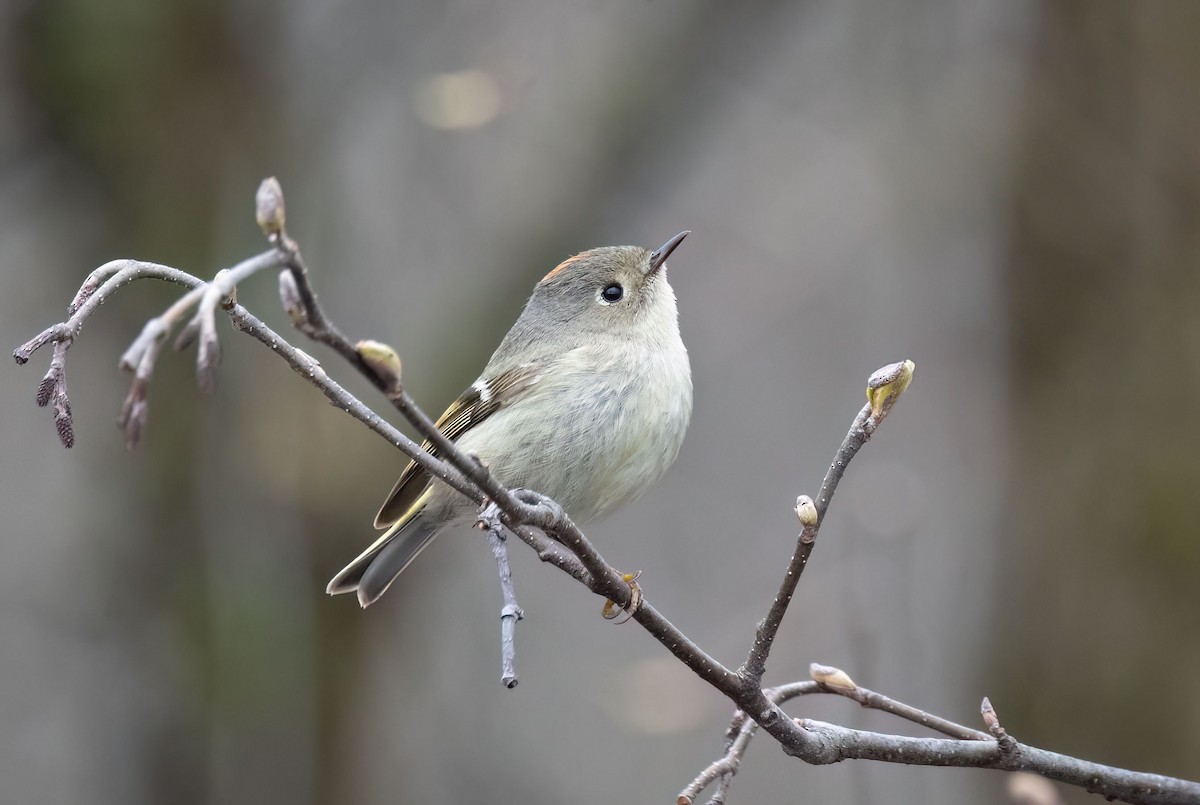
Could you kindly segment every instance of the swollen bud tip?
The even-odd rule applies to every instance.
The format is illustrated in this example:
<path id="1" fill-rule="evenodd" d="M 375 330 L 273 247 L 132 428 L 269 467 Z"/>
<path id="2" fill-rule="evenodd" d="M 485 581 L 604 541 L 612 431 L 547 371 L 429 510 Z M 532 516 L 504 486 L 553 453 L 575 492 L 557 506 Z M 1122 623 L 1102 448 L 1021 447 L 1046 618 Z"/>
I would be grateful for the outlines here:
<path id="1" fill-rule="evenodd" d="M 915 368 L 914 361 L 906 360 L 885 366 L 873 373 L 868 380 L 867 395 L 873 417 L 878 417 L 886 413 L 895 400 L 904 392 L 911 382 Z"/>
<path id="2" fill-rule="evenodd" d="M 815 681 L 827 687 L 843 690 L 854 690 L 858 687 L 849 676 L 841 669 L 812 662 L 810 666 L 810 677 Z"/>
<path id="3" fill-rule="evenodd" d="M 356 349 L 360 357 L 375 373 L 385 385 L 387 393 L 391 394 L 396 393 L 402 388 L 401 379 L 401 361 L 395 350 L 387 344 L 371 340 L 363 340 L 356 343 Z"/>
<path id="4" fill-rule="evenodd" d="M 300 326 L 307 323 L 307 316 L 300 292 L 291 268 L 285 268 L 280 272 L 278 287 L 281 304 L 294 326 Z"/>
<path id="5" fill-rule="evenodd" d="M 1000 722 L 993 706 L 989 698 L 985 696 L 982 701 L 980 710 L 985 724 L 989 730 L 994 732 L 1000 728 Z"/>
<path id="6" fill-rule="evenodd" d="M 275 177 L 270 177 L 262 181 L 256 193 L 255 199 L 256 205 L 256 221 L 264 233 L 270 239 L 274 240 L 283 232 L 286 218 L 284 200 L 281 185 Z"/>
<path id="7" fill-rule="evenodd" d="M 795 511 L 802 525 L 807 528 L 815 527 L 818 523 L 819 517 L 813 501 L 808 495 L 801 495 L 797 499 Z"/>

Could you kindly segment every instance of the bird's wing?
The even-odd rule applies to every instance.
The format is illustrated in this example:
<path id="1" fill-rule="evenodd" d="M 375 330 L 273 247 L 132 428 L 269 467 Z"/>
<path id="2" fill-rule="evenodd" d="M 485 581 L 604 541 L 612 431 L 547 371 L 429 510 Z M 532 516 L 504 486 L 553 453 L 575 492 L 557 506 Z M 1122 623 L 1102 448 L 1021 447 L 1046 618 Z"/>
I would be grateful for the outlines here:
<path id="1" fill-rule="evenodd" d="M 539 363 L 525 363 L 491 376 L 485 375 L 465 390 L 446 410 L 436 422 L 437 429 L 452 441 L 487 419 L 494 413 L 522 396 L 537 380 L 541 367 Z M 409 462 L 376 516 L 374 524 L 376 528 L 388 528 L 412 519 L 428 499 L 424 494 L 431 481 L 428 473 L 415 462 Z M 438 455 L 437 449 L 427 439 L 422 447 L 434 456 Z"/>

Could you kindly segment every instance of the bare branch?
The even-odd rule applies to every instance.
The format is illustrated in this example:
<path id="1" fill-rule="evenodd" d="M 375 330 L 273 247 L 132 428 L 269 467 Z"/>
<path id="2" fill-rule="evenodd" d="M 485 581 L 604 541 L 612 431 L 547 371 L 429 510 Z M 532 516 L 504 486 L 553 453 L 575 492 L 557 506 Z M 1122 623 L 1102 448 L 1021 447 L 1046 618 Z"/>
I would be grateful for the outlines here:
<path id="1" fill-rule="evenodd" d="M 728 731 L 748 742 L 753 732 L 738 731 L 739 712 L 744 719 L 747 713 L 787 747 L 787 741 L 801 741 L 800 737 L 789 734 L 789 725 L 779 722 L 778 700 L 762 694 L 761 683 L 769 653 L 813 548 L 826 510 L 849 463 L 889 413 L 895 401 L 911 381 L 914 364 L 908 360 L 882 367 L 870 376 L 867 389 L 868 404 L 856 416 L 825 477 L 816 503 L 804 494 L 797 499 L 796 510 L 802 528 L 783 580 L 766 617 L 759 623 L 745 662 L 737 674 L 741 690 L 736 694 L 727 693 L 739 708 Z M 738 763 L 733 761 L 734 770 L 721 771 L 720 789 L 714 800 L 723 801 Z M 731 744 L 723 761 L 730 758 Z"/>
<path id="2" fill-rule="evenodd" d="M 74 444 L 74 435 L 65 377 L 66 354 L 87 320 L 106 299 L 131 282 L 147 278 L 160 279 L 193 288 L 203 283 L 198 278 L 168 266 L 133 260 L 123 259 L 109 262 L 93 271 L 84 281 L 68 308 L 69 319 L 50 327 L 13 352 L 17 364 L 25 364 L 36 350 L 51 342 L 55 344 L 49 370 L 39 387 L 37 404 L 44 407 L 53 400 L 55 424 L 61 442 L 68 448 Z M 135 381 L 135 389 L 139 394 L 136 406 L 132 400 L 135 394 L 131 391 L 122 420 L 131 421 L 139 434 L 145 418 L 145 381 Z"/>
<path id="3" fill-rule="evenodd" d="M 504 603 L 501 613 L 501 625 L 502 683 L 509 689 L 517 687 L 518 681 L 515 670 L 515 623 L 523 618 L 523 612 L 516 600 L 507 553 L 507 545 L 500 519 L 500 511 L 494 502 L 484 504 L 476 524 L 488 533 L 489 539 L 497 565 Z"/>
<path id="4" fill-rule="evenodd" d="M 261 183 L 256 193 L 256 219 L 270 243 L 285 255 L 284 269 L 279 278 L 280 297 L 285 310 L 296 327 L 309 338 L 330 347 L 359 371 L 381 390 L 385 390 L 384 380 L 377 376 L 357 352 L 355 343 L 334 326 L 321 308 L 317 295 L 311 285 L 306 266 L 297 244 L 287 235 L 285 205 L 281 185 L 275 177 L 269 177 Z"/>
<path id="5" fill-rule="evenodd" d="M 873 709 L 888 713 L 952 737 L 967 740 L 991 741 L 991 735 L 963 726 L 857 685 L 843 670 L 814 663 L 809 668 L 814 680 L 798 681 L 766 689 L 762 693 L 772 704 L 780 704 L 800 696 L 819 694 L 834 694 L 853 700 L 866 709 Z M 679 795 L 679 802 L 692 802 L 704 788 L 716 782 L 717 788 L 708 805 L 719 805 L 723 802 L 747 748 L 758 728 L 757 723 L 751 720 L 743 709 L 734 713 L 726 733 L 725 753 L 699 774 Z"/>
<path id="6" fill-rule="evenodd" d="M 857 415 L 837 452 L 823 481 L 816 503 L 805 496 L 798 497 L 796 510 L 803 526 L 783 580 L 765 619 L 760 623 L 742 671 L 746 686 L 759 688 L 773 642 L 813 548 L 826 511 L 849 463 L 886 417 L 895 401 L 910 383 L 915 366 L 912 361 L 906 360 L 880 368 L 869 377 L 867 391 L 868 403 Z M 811 511 L 815 504 L 815 517 Z"/>
<path id="7" fill-rule="evenodd" d="M 700 772 L 698 776 L 681 791 L 677 798 L 678 805 L 692 805 L 698 795 L 711 784 L 720 779 L 718 790 L 709 801 L 709 805 L 719 805 L 724 802 L 729 785 L 724 781 L 731 780 L 739 768 L 746 749 L 757 727 L 755 722 L 747 720 L 743 724 L 724 755 Z"/>
<path id="8" fill-rule="evenodd" d="M 705 788 L 716 781 L 717 787 L 713 795 L 708 801 L 708 805 L 722 805 L 725 801 L 734 776 L 738 771 L 746 750 L 759 727 L 758 723 L 751 719 L 744 710 L 738 709 L 734 714 L 726 734 L 725 751 L 723 755 L 700 772 L 698 776 L 681 791 L 677 799 L 678 805 L 690 805 Z M 800 696 L 826 692 L 820 683 L 812 681 L 802 681 L 763 690 L 766 699 L 775 704 Z"/>
<path id="9" fill-rule="evenodd" d="M 12 352 L 17 364 L 25 364 L 36 350 L 51 342 L 68 344 L 78 336 L 85 322 L 105 300 L 126 285 L 139 279 L 151 278 L 164 280 L 192 288 L 202 281 L 187 273 L 171 267 L 140 261 L 122 259 L 109 262 L 94 270 L 85 280 L 68 309 L 69 320 L 51 326 Z"/>
<path id="10" fill-rule="evenodd" d="M 968 767 L 1035 772 L 1053 780 L 1077 786 L 1110 799 L 1149 805 L 1194 805 L 1200 801 L 1200 784 L 1155 774 L 1135 772 L 1091 762 L 1033 747 L 1013 741 L 1011 751 L 1005 751 L 997 741 L 962 740 L 906 737 L 856 730 L 809 719 L 802 719 L 797 721 L 807 738 L 805 751 L 795 753 L 804 761 L 817 765 L 834 763 L 849 759 L 862 759 L 913 765 Z"/>
<path id="11" fill-rule="evenodd" d="M 341 409 L 380 435 L 415 461 L 432 476 L 442 481 L 477 503 L 482 503 L 482 495 L 456 470 L 430 454 L 373 411 L 325 373 L 319 362 L 289 343 L 264 323 L 240 305 L 235 305 L 227 312 L 235 328 L 252 336 L 268 347 L 304 378 L 321 390 L 334 406 Z"/>
<path id="12" fill-rule="evenodd" d="M 886 712 L 954 738 L 965 740 L 990 740 L 991 736 L 986 733 L 964 726 L 895 700 L 857 685 L 842 670 L 813 663 L 810 667 L 810 672 L 816 681 L 821 682 L 822 692 L 832 693 L 851 699 L 865 708 Z M 831 684 L 828 677 L 840 674 L 849 684 Z M 830 675 L 828 671 L 834 671 L 834 675 Z"/>
<path id="13" fill-rule="evenodd" d="M 54 423 L 61 443 L 68 449 L 74 445 L 74 435 L 71 409 L 66 384 L 65 365 L 66 353 L 71 341 L 59 341 L 55 346 L 48 371 L 39 387 L 36 403 L 42 408 L 53 401 Z"/>
<path id="14" fill-rule="evenodd" d="M 135 279 L 156 278 L 184 285 L 189 291 L 146 327 L 122 357 L 122 367 L 136 374 L 121 417 L 128 445 L 136 444 L 146 421 L 146 392 L 161 345 L 190 309 L 197 311 L 180 335 L 180 346 L 199 340 L 197 372 L 202 388 L 211 388 L 220 357 L 215 325 L 218 305 L 236 327 L 264 343 L 336 405 L 391 442 L 432 475 L 478 504 L 491 500 L 482 517 L 491 538 L 505 600 L 502 616 L 503 680 L 515 686 L 513 637 L 520 611 L 516 604 L 501 523 L 537 551 L 538 556 L 623 608 L 692 671 L 726 695 L 738 708 L 728 728 L 725 755 L 705 769 L 679 796 L 687 803 L 715 781 L 714 802 L 723 802 L 749 742 L 760 726 L 777 740 L 787 753 L 816 765 L 857 758 L 928 765 L 959 765 L 1012 770 L 1025 769 L 1114 798 L 1147 803 L 1200 803 L 1200 784 L 1094 764 L 1023 745 L 1007 734 L 985 699 L 984 716 L 991 734 L 975 731 L 862 688 L 837 669 L 813 666 L 813 680 L 762 690 L 761 680 L 774 641 L 831 500 L 850 460 L 872 435 L 913 377 L 911 361 L 883 367 L 868 382 L 868 405 L 859 413 L 827 472 L 816 501 L 801 495 L 796 505 L 802 528 L 788 571 L 739 672 L 731 671 L 690 640 L 645 600 L 636 598 L 628 579 L 611 567 L 558 504 L 537 492 L 504 488 L 475 456 L 464 453 L 442 435 L 403 389 L 398 355 L 371 353 L 376 344 L 350 342 L 322 312 L 297 245 L 286 234 L 282 192 L 275 180 L 267 180 L 258 193 L 256 215 L 273 249 L 219 273 L 210 283 L 171 267 L 129 260 L 112 261 L 90 273 L 68 308 L 68 320 L 52 326 L 13 352 L 19 364 L 48 342 L 56 344 L 49 368 L 38 389 L 38 405 L 54 404 L 56 427 L 65 446 L 74 442 L 65 378 L 65 355 L 85 322 L 105 299 Z M 235 301 L 239 281 L 272 266 L 282 268 L 278 283 L 285 310 L 300 332 L 330 347 L 374 383 L 439 452 L 432 456 L 327 376 L 318 362 L 292 345 Z M 790 719 L 779 705 L 798 695 L 833 693 L 952 736 L 953 740 L 910 738 L 847 729 L 815 721 Z"/>

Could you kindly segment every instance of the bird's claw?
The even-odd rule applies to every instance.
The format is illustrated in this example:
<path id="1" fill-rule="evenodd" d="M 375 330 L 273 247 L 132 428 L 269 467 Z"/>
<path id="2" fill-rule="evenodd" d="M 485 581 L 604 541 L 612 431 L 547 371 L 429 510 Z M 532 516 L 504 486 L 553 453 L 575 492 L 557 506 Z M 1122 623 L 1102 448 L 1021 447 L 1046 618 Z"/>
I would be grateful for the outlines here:
<path id="1" fill-rule="evenodd" d="M 636 580 L 641 576 L 641 570 L 633 573 L 622 574 L 622 580 L 630 587 L 630 597 L 629 604 L 623 607 L 611 600 L 606 600 L 601 614 L 604 619 L 611 620 L 618 617 L 623 611 L 626 615 L 624 619 L 617 621 L 618 625 L 628 622 L 641 606 L 643 599 L 643 594 Z"/>

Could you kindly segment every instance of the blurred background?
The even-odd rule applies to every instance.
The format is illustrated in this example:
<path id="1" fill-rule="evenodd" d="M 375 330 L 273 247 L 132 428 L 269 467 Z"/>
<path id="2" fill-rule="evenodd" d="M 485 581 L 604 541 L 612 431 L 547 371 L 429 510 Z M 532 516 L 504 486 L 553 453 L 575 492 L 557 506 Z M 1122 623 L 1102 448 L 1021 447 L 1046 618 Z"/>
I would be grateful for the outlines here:
<path id="1" fill-rule="evenodd" d="M 86 273 L 115 256 L 149 259 L 207 275 L 265 248 L 253 219 L 253 190 L 275 174 L 326 310 L 352 337 L 385 339 L 402 352 L 408 386 L 433 415 L 474 378 L 538 278 L 568 254 L 606 243 L 657 245 L 682 228 L 694 231 L 670 262 L 696 382 L 695 418 L 678 464 L 643 500 L 587 531 L 615 566 L 642 570 L 648 598 L 707 650 L 736 667 L 779 581 L 796 536 L 795 495 L 815 492 L 877 366 L 909 357 L 917 380 L 844 481 L 767 671 L 772 684 L 804 677 L 812 660 L 843 667 L 861 684 L 970 725 L 986 693 L 1013 735 L 1032 744 L 1120 766 L 1200 779 L 1199 433 L 1191 407 L 1200 393 L 1200 4 L 1187 2 L 715 2 L 415 3 L 9 0 L 0 7 L 0 335 L 8 351 L 58 319 Z M 500 686 L 498 582 L 489 549 L 475 531 L 441 538 L 370 611 L 322 593 L 327 579 L 374 538 L 370 520 L 405 460 L 251 340 L 222 327 L 225 358 L 216 395 L 199 397 L 189 354 L 160 359 L 143 448 L 128 454 L 113 422 L 129 383 L 115 361 L 143 324 L 178 296 L 173 286 L 140 282 L 109 303 L 88 325 L 67 361 L 78 446 L 64 451 L 33 396 L 50 355 L 0 371 L 0 774 L 7 801 L 26 803 L 666 802 L 719 752 L 730 708 L 633 624 L 619 628 L 599 618 L 600 601 L 517 546 L 513 573 L 527 617 L 517 631 L 519 688 Z M 731 802 L 1007 802 L 1003 774 L 850 762 L 817 769 L 789 759 L 760 735 L 733 787 Z M 842 700 L 793 702 L 788 711 L 864 728 L 921 734 Z M 271 275 L 240 287 L 239 300 L 287 333 Z M 329 352 L 292 335 L 337 378 L 395 421 L 384 400 Z"/>

